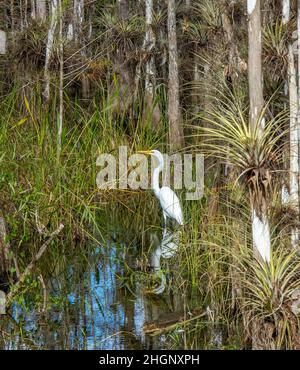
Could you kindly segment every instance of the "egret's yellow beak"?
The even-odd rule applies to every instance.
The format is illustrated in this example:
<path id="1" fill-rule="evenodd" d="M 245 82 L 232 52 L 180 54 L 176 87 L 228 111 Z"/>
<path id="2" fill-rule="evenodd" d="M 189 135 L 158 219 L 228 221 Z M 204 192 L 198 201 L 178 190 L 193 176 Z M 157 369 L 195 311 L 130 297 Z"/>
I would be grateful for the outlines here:
<path id="1" fill-rule="evenodd" d="M 138 151 L 137 153 L 139 154 L 152 155 L 152 151 L 150 150 L 146 150 L 148 151 Z"/>

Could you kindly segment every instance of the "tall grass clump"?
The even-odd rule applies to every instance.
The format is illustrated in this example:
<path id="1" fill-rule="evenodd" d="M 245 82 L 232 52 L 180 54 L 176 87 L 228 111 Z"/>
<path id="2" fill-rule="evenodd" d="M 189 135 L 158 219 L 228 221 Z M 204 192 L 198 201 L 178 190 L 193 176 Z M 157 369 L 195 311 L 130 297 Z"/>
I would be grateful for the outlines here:
<path id="1" fill-rule="evenodd" d="M 59 237 L 67 244 L 74 244 L 86 240 L 103 240 L 103 229 L 107 226 L 100 221 L 105 217 L 107 205 L 112 203 L 112 199 L 122 201 L 122 195 L 115 190 L 101 191 L 96 186 L 96 177 L 99 170 L 96 165 L 97 156 L 102 153 L 112 153 L 118 156 L 118 147 L 124 145 L 128 147 L 128 152 L 157 145 L 158 141 L 158 134 L 152 138 L 151 133 L 135 130 L 127 124 L 127 118 L 116 118 L 112 110 L 112 102 L 107 98 L 101 98 L 100 102 L 95 100 L 90 107 L 82 108 L 78 101 L 72 102 L 65 93 L 65 123 L 63 133 L 61 158 L 58 163 L 56 155 L 57 116 L 55 95 L 50 103 L 45 105 L 39 97 L 39 91 L 29 93 L 25 88 L 24 92 L 17 87 L 1 102 L 0 111 L 1 128 L 0 139 L 1 160 L 0 162 L 1 184 L 0 205 L 6 215 L 6 220 L 10 231 L 9 237 L 15 249 L 15 255 L 22 260 L 22 253 L 28 256 L 35 253 L 35 241 L 39 242 L 61 223 L 65 224 L 64 234 Z M 133 193 L 127 192 L 124 197 L 132 197 Z"/>
<path id="2" fill-rule="evenodd" d="M 253 130 L 248 126 L 247 110 L 233 94 L 229 100 L 224 94 L 221 99 L 216 101 L 216 109 L 207 113 L 205 126 L 195 130 L 195 135 L 199 140 L 205 153 L 215 158 L 230 169 L 230 176 L 224 184 L 229 191 L 232 183 L 231 202 L 227 198 L 225 207 L 219 206 L 222 210 L 223 220 L 221 229 L 214 225 L 214 234 L 212 238 L 207 231 L 211 228 L 206 226 L 205 244 L 212 246 L 210 252 L 206 249 L 205 256 L 212 258 L 206 268 L 206 277 L 205 282 L 209 288 L 206 292 L 210 295 L 210 302 L 217 302 L 216 297 L 221 297 L 222 306 L 215 305 L 223 317 L 225 312 L 230 312 L 230 317 L 242 318 L 247 336 L 251 341 L 252 348 L 297 348 L 295 336 L 299 329 L 297 316 L 299 295 L 299 260 L 297 254 L 290 249 L 288 235 L 283 236 L 272 220 L 271 216 L 278 205 L 278 199 L 272 195 L 280 186 L 283 172 L 282 161 L 285 145 L 283 140 L 287 132 L 287 113 L 282 111 L 278 116 L 268 118 L 266 107 L 260 119 L 265 116 L 267 121 L 263 133 L 259 132 L 259 125 Z M 251 230 L 251 216 L 252 209 L 262 210 L 263 205 L 271 224 L 271 263 L 263 262 L 258 254 L 253 253 Z M 233 217 L 231 207 L 232 199 L 236 205 Z M 242 229 L 238 236 L 234 230 Z M 214 273 L 209 277 L 210 267 Z M 213 280 L 215 284 L 208 283 Z"/>

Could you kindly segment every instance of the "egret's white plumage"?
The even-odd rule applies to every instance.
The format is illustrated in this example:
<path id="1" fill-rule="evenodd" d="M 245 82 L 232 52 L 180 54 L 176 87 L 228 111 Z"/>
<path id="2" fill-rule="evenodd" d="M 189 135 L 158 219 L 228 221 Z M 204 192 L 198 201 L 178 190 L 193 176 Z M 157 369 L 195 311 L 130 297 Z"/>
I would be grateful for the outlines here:
<path id="1" fill-rule="evenodd" d="M 183 216 L 179 200 L 177 196 L 173 190 L 168 187 L 162 187 L 160 190 L 158 198 L 161 206 L 163 210 L 164 216 L 173 219 L 175 219 L 179 225 L 183 225 Z"/>
<path id="2" fill-rule="evenodd" d="M 154 169 L 153 173 L 152 182 L 152 187 L 156 196 L 158 199 L 162 208 L 165 224 L 166 227 L 167 218 L 174 219 L 178 224 L 182 226 L 184 224 L 183 215 L 179 200 L 176 194 L 171 188 L 167 187 L 161 187 L 160 189 L 159 182 L 159 178 L 160 172 L 162 172 L 164 168 L 164 160 L 163 156 L 160 152 L 156 150 L 148 151 L 139 152 L 145 154 L 149 154 L 155 157 L 158 161 L 158 166 Z"/>

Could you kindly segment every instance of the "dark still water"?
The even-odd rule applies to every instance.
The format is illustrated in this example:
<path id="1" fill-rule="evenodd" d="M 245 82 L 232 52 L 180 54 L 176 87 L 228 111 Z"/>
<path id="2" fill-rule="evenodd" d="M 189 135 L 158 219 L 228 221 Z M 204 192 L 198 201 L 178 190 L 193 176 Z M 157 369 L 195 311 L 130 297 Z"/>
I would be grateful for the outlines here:
<path id="1" fill-rule="evenodd" d="M 51 271 L 44 280 L 45 288 L 41 294 L 40 283 L 32 282 L 34 291 L 36 284 L 39 295 L 25 294 L 14 305 L 7 315 L 0 317 L 0 349 L 132 349 L 179 349 L 222 348 L 228 345 L 228 336 L 223 327 L 210 322 L 204 308 L 196 308 L 194 299 L 193 306 L 181 291 L 173 289 L 171 281 L 174 267 L 169 272 L 160 268 L 161 254 L 170 262 L 174 256 L 174 241 L 171 242 L 172 253 L 155 248 L 152 254 L 147 251 L 141 252 L 140 248 L 124 246 L 120 243 L 107 243 L 107 245 L 89 247 L 85 250 L 76 250 L 69 258 L 55 257 L 55 263 L 51 264 Z M 153 280 L 154 275 L 154 281 L 149 290 L 149 276 Z M 144 267 L 148 264 L 154 264 L 151 269 Z M 177 324 L 187 320 L 187 324 Z"/>

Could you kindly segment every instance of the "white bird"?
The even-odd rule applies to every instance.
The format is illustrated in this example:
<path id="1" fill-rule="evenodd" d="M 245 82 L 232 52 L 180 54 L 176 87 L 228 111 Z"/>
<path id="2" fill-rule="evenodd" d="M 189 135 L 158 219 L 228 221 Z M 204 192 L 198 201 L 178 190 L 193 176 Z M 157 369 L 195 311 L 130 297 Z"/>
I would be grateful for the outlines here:
<path id="1" fill-rule="evenodd" d="M 164 159 L 162 154 L 157 150 L 152 150 L 150 151 L 141 151 L 138 153 L 154 156 L 158 161 L 158 166 L 154 169 L 153 173 L 152 182 L 152 188 L 161 205 L 163 212 L 165 227 L 166 229 L 167 222 L 167 218 L 174 219 L 179 225 L 183 226 L 184 224 L 183 215 L 179 200 L 176 194 L 171 188 L 167 187 L 161 187 L 160 189 L 159 182 L 159 178 L 160 172 L 162 172 L 164 168 Z"/>

